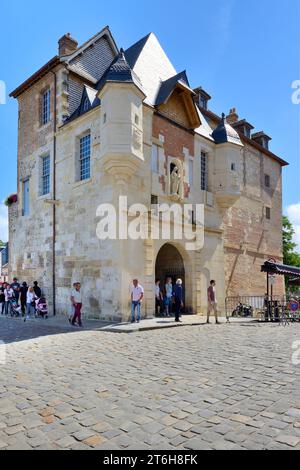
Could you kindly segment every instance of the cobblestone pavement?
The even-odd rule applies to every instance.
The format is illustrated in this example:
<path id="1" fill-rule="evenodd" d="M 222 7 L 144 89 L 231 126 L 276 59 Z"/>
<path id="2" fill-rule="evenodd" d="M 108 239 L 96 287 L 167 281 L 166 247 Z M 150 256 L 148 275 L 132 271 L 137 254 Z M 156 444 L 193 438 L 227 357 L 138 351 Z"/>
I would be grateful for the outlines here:
<path id="1" fill-rule="evenodd" d="M 12 319 L 0 322 L 0 338 L 6 341 L 6 365 L 0 365 L 0 449 L 197 449 L 300 449 L 300 366 L 292 365 L 293 343 L 300 340 L 300 325 L 283 326 L 258 324 L 207 325 L 127 334 L 96 331 L 48 331 L 46 323 L 32 321 L 25 324 Z"/>

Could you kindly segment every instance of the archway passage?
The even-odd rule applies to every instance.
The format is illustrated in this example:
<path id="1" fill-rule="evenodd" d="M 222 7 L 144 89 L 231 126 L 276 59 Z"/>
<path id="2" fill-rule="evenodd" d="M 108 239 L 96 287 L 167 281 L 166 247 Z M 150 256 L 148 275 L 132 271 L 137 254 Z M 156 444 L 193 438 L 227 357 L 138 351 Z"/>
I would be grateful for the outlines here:
<path id="1" fill-rule="evenodd" d="M 178 278 L 182 279 L 183 283 L 183 287 L 184 299 L 185 297 L 185 268 L 183 259 L 180 253 L 175 246 L 169 244 L 165 244 L 160 250 L 157 256 L 155 270 L 155 275 L 156 279 L 160 279 L 160 286 L 163 293 L 165 296 L 165 289 L 166 279 L 170 277 L 174 286 Z M 184 308 L 182 313 L 186 313 L 185 312 Z"/>

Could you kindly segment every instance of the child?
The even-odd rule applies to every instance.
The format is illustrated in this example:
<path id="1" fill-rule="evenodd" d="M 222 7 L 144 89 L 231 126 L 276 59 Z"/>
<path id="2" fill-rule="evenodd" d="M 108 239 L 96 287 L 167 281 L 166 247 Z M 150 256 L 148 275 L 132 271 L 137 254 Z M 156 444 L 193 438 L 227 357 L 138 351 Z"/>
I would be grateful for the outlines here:
<path id="1" fill-rule="evenodd" d="M 35 301 L 37 298 L 34 291 L 33 287 L 29 287 L 27 294 L 26 303 L 26 317 L 24 318 L 24 322 L 27 322 L 25 321 L 30 319 L 30 317 L 31 313 L 35 314 Z"/>

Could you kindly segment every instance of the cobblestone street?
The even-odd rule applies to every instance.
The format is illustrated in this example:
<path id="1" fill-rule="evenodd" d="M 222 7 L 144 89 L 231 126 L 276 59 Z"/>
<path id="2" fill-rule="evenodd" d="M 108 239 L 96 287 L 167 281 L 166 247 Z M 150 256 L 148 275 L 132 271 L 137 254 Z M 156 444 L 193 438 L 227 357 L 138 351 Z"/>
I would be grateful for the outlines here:
<path id="1" fill-rule="evenodd" d="M 0 449 L 193 449 L 300 449 L 300 366 L 292 365 L 293 342 L 300 339 L 300 328 L 298 324 L 287 326 L 256 324 L 233 324 L 194 326 L 129 334 L 79 330 L 65 331 L 52 328 L 47 336 L 47 323 L 31 321 L 25 324 L 21 321 L 12 319 L 0 319 L 0 338 L 6 342 L 6 364 L 0 367 Z"/>

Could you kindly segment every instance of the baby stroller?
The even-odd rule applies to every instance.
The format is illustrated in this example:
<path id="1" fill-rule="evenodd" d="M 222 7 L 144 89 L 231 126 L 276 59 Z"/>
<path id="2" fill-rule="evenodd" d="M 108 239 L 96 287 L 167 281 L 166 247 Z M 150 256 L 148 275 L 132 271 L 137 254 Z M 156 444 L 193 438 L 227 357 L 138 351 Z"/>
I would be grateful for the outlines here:
<path id="1" fill-rule="evenodd" d="M 45 298 L 41 297 L 41 298 L 36 300 L 36 317 L 48 318 L 48 314 L 47 303 Z"/>
<path id="2" fill-rule="evenodd" d="M 21 315 L 21 308 L 18 304 L 16 300 L 16 299 L 11 298 L 9 302 L 10 304 L 10 311 L 11 317 L 15 316 L 17 317 Z"/>

